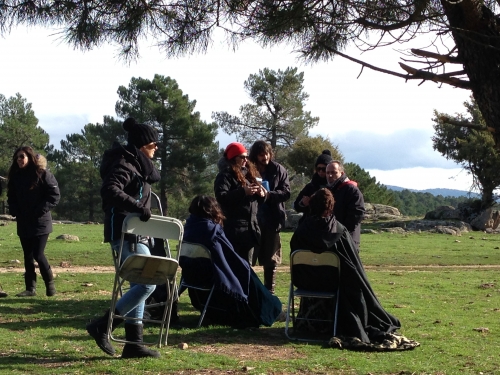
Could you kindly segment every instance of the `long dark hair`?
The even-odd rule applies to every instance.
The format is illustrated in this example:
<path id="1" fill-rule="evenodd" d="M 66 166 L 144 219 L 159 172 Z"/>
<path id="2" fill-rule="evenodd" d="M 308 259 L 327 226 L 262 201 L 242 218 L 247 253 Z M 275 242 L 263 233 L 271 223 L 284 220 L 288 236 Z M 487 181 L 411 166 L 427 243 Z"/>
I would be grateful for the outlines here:
<path id="1" fill-rule="evenodd" d="M 40 180 L 44 170 L 38 163 L 37 156 L 34 151 L 30 146 L 24 146 L 17 148 L 12 157 L 12 163 L 9 169 L 8 174 L 8 182 L 7 186 L 9 190 L 12 186 L 12 177 L 16 174 L 20 172 L 21 170 L 25 171 L 32 177 L 31 182 L 30 189 L 32 189 L 37 185 Z M 17 154 L 21 151 L 25 153 L 28 159 L 28 165 L 24 168 L 20 168 L 17 162 Z"/>
<path id="2" fill-rule="evenodd" d="M 263 140 L 258 140 L 251 146 L 249 154 L 249 159 L 255 164 L 257 163 L 259 154 L 268 153 L 271 160 L 274 157 L 273 150 L 270 144 L 267 143 Z"/>
<path id="3" fill-rule="evenodd" d="M 218 224 L 222 225 L 225 218 L 221 209 L 216 199 L 210 196 L 198 195 L 192 201 L 189 207 L 189 212 L 194 215 L 204 218 L 208 218 Z"/>
<path id="4" fill-rule="evenodd" d="M 247 169 L 247 173 L 243 175 L 242 169 L 236 163 L 236 157 L 229 160 L 227 160 L 229 165 L 236 176 L 236 178 L 241 185 L 244 186 L 246 185 L 246 180 L 251 183 L 256 183 L 256 177 L 261 177 L 257 169 L 253 163 L 248 159 L 247 160 L 245 168 Z"/>

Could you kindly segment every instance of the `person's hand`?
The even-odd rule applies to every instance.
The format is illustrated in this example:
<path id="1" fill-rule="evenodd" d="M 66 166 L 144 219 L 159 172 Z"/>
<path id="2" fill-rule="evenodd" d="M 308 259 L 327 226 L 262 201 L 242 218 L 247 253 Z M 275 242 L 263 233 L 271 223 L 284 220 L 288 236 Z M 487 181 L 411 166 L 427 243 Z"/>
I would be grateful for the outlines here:
<path id="1" fill-rule="evenodd" d="M 146 222 L 150 219 L 152 214 L 150 209 L 146 207 L 142 207 L 142 210 L 140 218 L 141 221 Z"/>
<path id="2" fill-rule="evenodd" d="M 261 197 L 265 197 L 268 193 L 268 191 L 262 186 L 260 186 L 260 189 L 259 194 Z"/>
<path id="3" fill-rule="evenodd" d="M 302 200 L 301 201 L 302 206 L 309 206 L 310 197 L 306 196 L 303 196 Z"/>
<path id="4" fill-rule="evenodd" d="M 259 192 L 260 188 L 260 185 L 254 183 L 248 186 L 245 186 L 243 187 L 246 195 L 253 195 Z"/>

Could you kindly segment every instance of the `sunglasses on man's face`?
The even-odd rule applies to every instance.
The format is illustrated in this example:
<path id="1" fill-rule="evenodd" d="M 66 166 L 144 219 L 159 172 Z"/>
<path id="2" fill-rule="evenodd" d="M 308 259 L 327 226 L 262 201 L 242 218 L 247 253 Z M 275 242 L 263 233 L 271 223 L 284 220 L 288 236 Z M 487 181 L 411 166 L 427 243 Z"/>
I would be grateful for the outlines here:
<path id="1" fill-rule="evenodd" d="M 23 159 L 27 157 L 25 154 L 20 154 L 22 155 L 18 155 L 17 158 L 18 159 L 22 160 Z"/>
<path id="2" fill-rule="evenodd" d="M 324 172 L 326 171 L 326 167 L 317 167 L 316 170 L 318 172 Z"/>
<path id="3" fill-rule="evenodd" d="M 248 158 L 248 156 L 243 155 L 239 155 L 238 158 L 240 158 L 242 160 L 247 160 Z"/>

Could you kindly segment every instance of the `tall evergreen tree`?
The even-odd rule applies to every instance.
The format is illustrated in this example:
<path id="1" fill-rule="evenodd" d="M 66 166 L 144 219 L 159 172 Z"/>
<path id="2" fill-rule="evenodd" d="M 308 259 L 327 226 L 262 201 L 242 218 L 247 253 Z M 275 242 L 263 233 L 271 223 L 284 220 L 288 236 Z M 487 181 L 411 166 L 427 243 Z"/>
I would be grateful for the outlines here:
<path id="1" fill-rule="evenodd" d="M 49 136 L 42 128 L 38 126 L 38 121 L 32 108 L 32 104 L 27 102 L 18 92 L 15 96 L 8 98 L 0 94 L 0 147 L 2 151 L 0 154 L 0 176 L 6 176 L 9 168 L 12 163 L 12 158 L 13 154 L 18 147 L 26 145 L 31 147 L 37 152 L 45 153 L 45 150 L 49 142 Z"/>
<path id="2" fill-rule="evenodd" d="M 160 137 L 155 158 L 159 164 L 161 176 L 160 187 L 160 198 L 164 212 L 168 212 L 167 193 L 171 193 L 180 198 L 184 194 L 190 194 L 200 183 L 204 183 L 206 178 L 204 174 L 207 167 L 212 161 L 210 157 L 217 153 L 218 145 L 214 143 L 218 125 L 214 123 L 207 123 L 201 120 L 199 112 L 194 111 L 196 102 L 183 93 L 174 79 L 156 74 L 152 80 L 140 78 L 132 78 L 128 87 L 120 86 L 118 90 L 119 99 L 115 107 L 117 115 L 123 118 L 133 117 L 139 122 L 146 123 L 156 128 L 159 132 Z"/>
<path id="3" fill-rule="evenodd" d="M 319 135 L 314 137 L 306 136 L 299 138 L 295 143 L 287 155 L 286 162 L 287 166 L 294 170 L 296 174 L 303 174 L 310 179 L 315 172 L 315 168 L 314 170 L 316 160 L 323 150 L 327 149 L 330 150 L 333 160 L 337 160 L 343 162 L 343 156 L 338 147 L 333 144 L 331 140 Z"/>
<path id="4" fill-rule="evenodd" d="M 394 206 L 395 200 L 394 193 L 379 182 L 377 182 L 375 177 L 370 176 L 369 172 L 363 169 L 358 164 L 350 162 L 344 165 L 345 172 L 350 179 L 357 182 L 359 188 L 363 195 L 365 202 L 370 203 L 374 203 Z"/>
<path id="5" fill-rule="evenodd" d="M 102 221 L 102 216 L 100 191 L 101 181 L 99 169 L 104 151 L 109 148 L 114 140 L 123 141 L 125 133 L 121 126 L 122 122 L 105 115 L 102 124 L 86 124 L 80 134 L 71 134 L 66 136 L 66 140 L 61 140 L 61 150 L 53 150 L 47 158 L 57 165 L 55 175 L 59 183 L 61 192 L 61 201 L 54 211 L 61 217 L 77 221 Z"/>
<path id="6" fill-rule="evenodd" d="M 236 134 L 239 141 L 250 145 L 259 138 L 269 143 L 274 150 L 279 146 L 291 147 L 300 136 L 307 136 L 308 130 L 317 125 L 319 118 L 311 116 L 310 112 L 304 110 L 305 101 L 308 99 L 309 95 L 303 91 L 304 72 L 297 73 L 297 68 L 288 68 L 284 71 L 276 71 L 265 68 L 257 74 L 251 74 L 244 84 L 244 89 L 253 102 L 252 104 L 245 104 L 240 107 L 240 117 L 224 112 L 213 112 L 212 117 L 227 134 Z"/>
<path id="7" fill-rule="evenodd" d="M 433 118 L 435 134 L 432 138 L 433 144 L 433 148 L 439 152 L 448 159 L 456 162 L 460 165 L 473 176 L 473 187 L 477 188 L 481 191 L 482 199 L 482 208 L 486 208 L 491 206 L 495 203 L 494 190 L 500 186 L 500 153 L 495 145 L 494 139 L 491 133 L 464 126 L 458 126 L 455 124 L 480 124 L 485 126 L 484 120 L 475 101 L 471 97 L 471 101 L 464 103 L 467 113 L 452 116 L 434 111 L 435 117 Z"/>

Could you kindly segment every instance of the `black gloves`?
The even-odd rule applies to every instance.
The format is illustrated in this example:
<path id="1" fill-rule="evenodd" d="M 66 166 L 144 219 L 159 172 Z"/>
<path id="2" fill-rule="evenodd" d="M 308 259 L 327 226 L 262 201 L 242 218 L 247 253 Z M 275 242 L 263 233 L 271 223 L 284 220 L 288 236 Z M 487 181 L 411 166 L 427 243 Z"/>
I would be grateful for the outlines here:
<path id="1" fill-rule="evenodd" d="M 141 212 L 140 220 L 144 222 L 146 222 L 150 219 L 152 214 L 150 209 L 146 207 L 142 207 Z"/>

